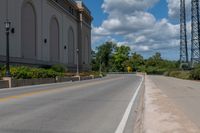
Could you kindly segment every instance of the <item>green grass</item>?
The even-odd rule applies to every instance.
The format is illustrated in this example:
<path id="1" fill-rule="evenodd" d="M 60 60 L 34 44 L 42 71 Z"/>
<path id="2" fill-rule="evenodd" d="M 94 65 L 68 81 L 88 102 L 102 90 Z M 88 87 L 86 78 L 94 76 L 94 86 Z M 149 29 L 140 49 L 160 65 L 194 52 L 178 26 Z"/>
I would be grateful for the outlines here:
<path id="1" fill-rule="evenodd" d="M 182 79 L 190 79 L 190 75 L 191 75 L 190 71 L 173 71 L 169 73 L 169 76 Z"/>

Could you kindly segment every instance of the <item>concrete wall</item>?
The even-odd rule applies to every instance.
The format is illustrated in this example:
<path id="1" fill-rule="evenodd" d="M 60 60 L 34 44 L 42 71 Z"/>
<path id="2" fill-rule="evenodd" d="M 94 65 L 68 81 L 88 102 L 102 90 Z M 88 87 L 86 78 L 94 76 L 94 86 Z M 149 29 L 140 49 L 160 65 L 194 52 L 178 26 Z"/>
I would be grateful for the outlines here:
<path id="1" fill-rule="evenodd" d="M 8 88 L 9 86 L 9 85 L 8 81 L 0 80 L 0 89 L 4 88 Z"/>
<path id="2" fill-rule="evenodd" d="M 45 79 L 26 79 L 12 80 L 11 85 L 13 87 L 25 86 L 34 85 L 45 84 L 54 83 L 57 81 L 53 78 L 47 78 Z"/>
<path id="3" fill-rule="evenodd" d="M 52 83 L 69 82 L 73 81 L 71 82 L 82 80 L 89 80 L 93 79 L 102 78 L 99 76 L 87 76 L 83 77 L 80 77 L 80 80 L 79 77 L 64 77 L 52 78 L 36 79 L 12 79 L 11 82 L 11 87 L 29 86 L 32 85 L 49 84 Z M 9 88 L 9 82 L 5 80 L 0 80 L 0 89 L 3 88 Z"/>
<path id="4" fill-rule="evenodd" d="M 81 63 L 83 68 L 81 69 L 86 70 L 90 69 L 91 59 L 91 30 L 89 26 L 85 23 L 83 23 L 82 32 L 82 42 L 83 42 L 81 46 L 82 54 L 82 61 Z"/>
<path id="5" fill-rule="evenodd" d="M 15 28 L 15 33 L 11 33 L 10 38 L 10 49 L 11 61 L 14 63 L 38 64 L 47 64 L 49 65 L 58 63 L 62 63 L 66 65 L 71 69 L 75 69 L 77 56 L 76 53 L 76 47 L 80 47 L 83 54 L 81 55 L 80 60 L 80 67 L 87 69 L 89 68 L 90 61 L 90 53 L 84 53 L 86 52 L 90 52 L 91 48 L 91 28 L 89 27 L 83 26 L 82 36 L 88 36 L 89 44 L 85 44 L 85 38 L 83 38 L 81 43 L 78 42 L 79 35 L 78 31 L 80 21 L 74 16 L 66 12 L 66 10 L 62 8 L 55 3 L 48 0 L 1 0 L 0 3 L 0 61 L 3 61 L 4 59 L 6 48 L 6 39 L 4 26 L 4 22 L 6 18 L 7 5 L 8 3 L 8 17 L 12 24 L 12 28 Z M 21 31 L 22 27 L 21 23 L 21 14 L 22 6 L 28 2 L 33 6 L 35 12 L 36 18 L 36 59 L 32 59 L 28 58 L 22 56 L 22 40 Z M 50 59 L 50 22 L 52 17 L 56 18 L 59 28 L 59 57 L 60 57 L 58 62 L 52 62 Z M 74 52 L 73 57 L 75 63 L 69 64 L 69 49 L 69 39 L 68 32 L 70 28 L 73 29 L 74 35 Z M 82 47 L 77 45 L 84 45 Z M 31 49 L 26 49 L 29 50 Z"/>

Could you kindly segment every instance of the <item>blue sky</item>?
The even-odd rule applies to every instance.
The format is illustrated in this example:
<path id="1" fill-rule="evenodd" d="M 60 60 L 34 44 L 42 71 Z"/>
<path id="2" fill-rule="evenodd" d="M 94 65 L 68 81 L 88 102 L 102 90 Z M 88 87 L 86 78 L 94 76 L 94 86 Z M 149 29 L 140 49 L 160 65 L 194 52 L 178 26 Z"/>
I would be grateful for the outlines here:
<path id="1" fill-rule="evenodd" d="M 179 0 L 117 0 L 82 0 L 85 4 L 91 11 L 92 15 L 94 18 L 92 25 L 92 48 L 94 49 L 106 41 L 113 41 L 119 45 L 126 45 L 130 46 L 133 52 L 137 52 L 141 54 L 146 58 L 147 58 L 156 52 L 161 52 L 162 56 L 167 59 L 175 60 L 179 59 Z M 190 0 L 186 0 L 186 7 L 189 13 Z"/>

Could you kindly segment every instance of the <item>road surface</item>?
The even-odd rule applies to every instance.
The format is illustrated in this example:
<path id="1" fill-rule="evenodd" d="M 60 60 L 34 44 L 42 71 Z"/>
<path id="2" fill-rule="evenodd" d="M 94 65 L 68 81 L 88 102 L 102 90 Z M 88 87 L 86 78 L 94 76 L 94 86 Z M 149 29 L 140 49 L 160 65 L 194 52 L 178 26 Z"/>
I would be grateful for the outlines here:
<path id="1" fill-rule="evenodd" d="M 110 76 L 106 78 L 88 81 L 84 81 L 71 83 L 64 83 L 49 85 L 34 86 L 17 88 L 13 89 L 6 89 L 0 90 L 0 133 L 115 133 L 116 130 L 123 117 L 128 105 L 140 83 L 143 79 L 134 75 L 116 75 L 114 76 Z M 134 121 L 130 118 L 128 118 L 128 123 L 125 129 L 125 133 L 132 132 L 133 125 L 130 123 Z"/>
<path id="2" fill-rule="evenodd" d="M 200 82 L 194 81 L 183 80 L 174 78 L 159 76 L 150 76 L 151 80 L 155 83 L 158 88 L 162 90 L 162 92 L 168 96 L 184 113 L 188 118 L 200 128 Z"/>

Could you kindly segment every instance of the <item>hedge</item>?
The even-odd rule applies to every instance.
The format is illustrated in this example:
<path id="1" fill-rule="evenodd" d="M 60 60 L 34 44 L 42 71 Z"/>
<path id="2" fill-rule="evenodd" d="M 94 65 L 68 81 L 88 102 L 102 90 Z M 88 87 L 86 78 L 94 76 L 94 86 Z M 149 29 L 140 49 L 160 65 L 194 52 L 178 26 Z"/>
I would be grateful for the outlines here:
<path id="1" fill-rule="evenodd" d="M 55 78 L 57 76 L 62 76 L 65 74 L 63 73 L 54 71 L 53 69 L 49 69 L 37 68 L 33 68 L 24 66 L 21 66 L 17 67 L 11 67 L 10 70 L 11 74 L 14 79 L 26 79 L 41 78 Z M 5 76 L 5 67 L 2 71 L 2 76 Z"/>

